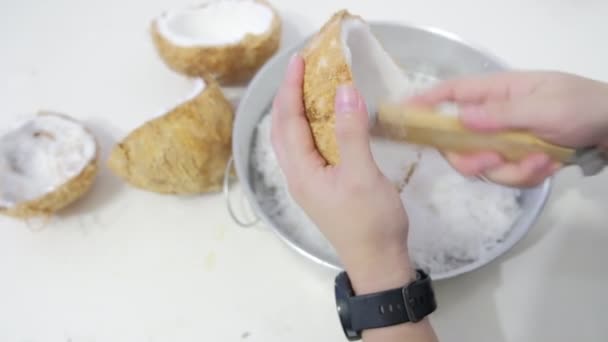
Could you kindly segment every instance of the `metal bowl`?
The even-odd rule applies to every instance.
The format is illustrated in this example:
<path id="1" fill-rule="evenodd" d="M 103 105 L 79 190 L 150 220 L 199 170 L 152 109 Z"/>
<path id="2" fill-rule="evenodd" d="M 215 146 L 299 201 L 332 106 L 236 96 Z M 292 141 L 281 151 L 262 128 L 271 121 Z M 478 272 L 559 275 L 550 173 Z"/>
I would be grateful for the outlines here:
<path id="1" fill-rule="evenodd" d="M 267 112 L 282 79 L 290 56 L 306 44 L 307 39 L 297 45 L 278 54 L 263 67 L 252 81 L 240 103 L 236 116 L 233 134 L 233 151 L 234 165 L 242 190 L 258 217 L 262 220 L 287 244 L 298 252 L 317 263 L 338 270 L 342 268 L 333 250 L 318 247 L 318 242 L 309 241 L 295 232 L 273 216 L 272 189 L 266 188 L 259 175 L 252 165 L 252 152 L 257 124 Z M 490 54 L 464 41 L 455 35 L 440 30 L 388 23 L 373 23 L 369 24 L 376 37 L 380 40 L 387 51 L 405 68 L 431 74 L 443 79 L 469 74 L 476 74 L 503 70 L 507 69 L 506 65 Z M 430 275 L 436 280 L 450 278 L 482 267 L 506 252 L 522 239 L 532 226 L 543 209 L 550 192 L 551 181 L 547 180 L 537 187 L 523 190 L 519 200 L 523 208 L 522 213 L 502 242 L 486 254 L 484 258 L 447 272 Z"/>

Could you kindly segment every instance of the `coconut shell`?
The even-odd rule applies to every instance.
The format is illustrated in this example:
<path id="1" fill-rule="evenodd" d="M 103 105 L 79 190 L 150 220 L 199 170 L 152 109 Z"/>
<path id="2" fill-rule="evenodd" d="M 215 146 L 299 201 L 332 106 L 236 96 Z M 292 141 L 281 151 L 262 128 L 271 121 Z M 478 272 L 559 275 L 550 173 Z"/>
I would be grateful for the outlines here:
<path id="1" fill-rule="evenodd" d="M 80 174 L 55 190 L 38 199 L 20 203 L 10 208 L 0 208 L 0 213 L 19 218 L 29 218 L 39 216 L 49 216 L 73 203 L 85 195 L 92 186 L 96 177 L 98 170 L 96 160 L 92 160 Z"/>
<path id="2" fill-rule="evenodd" d="M 216 82 L 208 80 L 204 90 L 193 98 L 179 105 L 165 115 L 147 122 L 132 132 L 120 143 L 115 146 L 111 152 L 108 163 L 110 169 L 133 186 L 150 191 L 169 194 L 196 194 L 221 190 L 225 168 L 231 154 L 231 133 L 233 118 L 231 104 L 227 101 Z"/>
<path id="3" fill-rule="evenodd" d="M 336 165 L 339 161 L 339 153 L 335 133 L 335 117 L 334 102 L 337 86 L 354 82 L 352 74 L 344 55 L 341 38 L 342 24 L 345 19 L 354 18 L 361 19 L 343 10 L 335 14 L 308 43 L 301 52 L 305 65 L 303 88 L 303 100 L 306 113 L 317 149 L 329 164 Z"/>
<path id="4" fill-rule="evenodd" d="M 189 76 L 203 77 L 208 74 L 213 75 L 220 84 L 225 85 L 240 84 L 250 80 L 261 67 L 279 48 L 282 28 L 282 23 L 276 11 L 267 1 L 257 0 L 256 2 L 268 7 L 273 12 L 273 20 L 268 31 L 260 35 L 247 34 L 241 41 L 235 44 L 216 46 L 184 47 L 173 43 L 159 32 L 156 20 L 152 23 L 151 30 L 152 39 L 160 56 L 167 66 L 173 70 Z"/>
<path id="5" fill-rule="evenodd" d="M 79 174 L 67 181 L 56 189 L 36 199 L 22 202 L 9 208 L 0 207 L 0 214 L 3 214 L 23 219 L 42 216 L 49 216 L 77 201 L 89 191 L 94 183 L 98 170 L 97 160 L 98 158 L 98 149 L 95 155 Z M 62 114 L 40 113 L 40 115 L 56 115 L 70 120 L 74 120 Z"/>

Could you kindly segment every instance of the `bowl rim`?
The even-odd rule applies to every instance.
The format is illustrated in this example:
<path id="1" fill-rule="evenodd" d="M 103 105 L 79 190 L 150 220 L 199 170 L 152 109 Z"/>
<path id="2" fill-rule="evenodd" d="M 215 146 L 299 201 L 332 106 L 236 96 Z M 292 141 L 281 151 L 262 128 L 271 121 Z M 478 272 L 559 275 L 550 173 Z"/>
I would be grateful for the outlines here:
<path id="1" fill-rule="evenodd" d="M 262 207 L 258 200 L 249 178 L 242 176 L 251 172 L 250 163 L 244 163 L 244 159 L 237 147 L 237 136 L 233 134 L 232 141 L 232 153 L 235 171 L 240 184 L 241 189 L 256 215 L 287 245 L 296 252 L 317 264 L 338 272 L 343 271 L 341 267 L 308 251 L 284 234 L 267 212 Z M 512 243 L 499 245 L 491 250 L 488 256 L 449 271 L 432 274 L 434 280 L 440 281 L 457 277 L 480 269 L 504 257 L 518 244 L 523 240 L 539 219 L 550 196 L 553 184 L 553 177 L 549 177 L 541 184 L 537 186 L 541 194 L 541 200 L 535 203 L 533 207 L 534 214 L 527 220 L 525 229 L 520 229 L 514 236 L 514 229 L 509 232 L 509 239 Z M 484 47 L 457 34 L 435 26 L 421 25 L 391 21 L 371 21 L 366 22 L 372 27 L 382 26 L 386 27 L 390 26 L 421 31 L 438 36 L 465 46 L 479 53 L 497 65 L 500 70 L 507 71 L 511 69 L 505 61 Z M 277 61 L 295 53 L 315 35 L 310 34 L 279 52 L 263 65 L 250 82 L 244 94 L 236 111 L 234 127 L 241 116 L 246 116 L 243 104 L 248 102 L 247 99 L 252 95 L 253 87 L 266 72 L 275 67 Z M 251 154 L 251 150 L 247 151 Z"/>

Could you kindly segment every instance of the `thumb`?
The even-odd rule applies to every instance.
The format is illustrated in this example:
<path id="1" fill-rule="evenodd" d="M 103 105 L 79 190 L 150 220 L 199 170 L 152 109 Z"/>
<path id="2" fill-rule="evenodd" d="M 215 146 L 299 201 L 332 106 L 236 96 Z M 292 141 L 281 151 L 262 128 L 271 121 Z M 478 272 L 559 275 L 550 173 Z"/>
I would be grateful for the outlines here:
<path id="1" fill-rule="evenodd" d="M 531 125 L 532 119 L 524 101 L 516 101 L 508 100 L 506 101 L 489 101 L 481 104 L 473 105 L 466 105 L 460 109 L 460 119 L 464 126 L 471 129 L 481 131 L 497 131 L 509 129 L 527 129 Z"/>
<path id="2" fill-rule="evenodd" d="M 340 157 L 340 164 L 344 165 L 349 168 L 355 169 L 361 171 L 373 164 L 373 158 L 371 152 L 368 125 L 368 116 L 365 103 L 362 97 L 352 84 L 347 84 L 339 87 L 336 92 L 335 103 L 336 122 L 335 124 L 337 141 Z"/>

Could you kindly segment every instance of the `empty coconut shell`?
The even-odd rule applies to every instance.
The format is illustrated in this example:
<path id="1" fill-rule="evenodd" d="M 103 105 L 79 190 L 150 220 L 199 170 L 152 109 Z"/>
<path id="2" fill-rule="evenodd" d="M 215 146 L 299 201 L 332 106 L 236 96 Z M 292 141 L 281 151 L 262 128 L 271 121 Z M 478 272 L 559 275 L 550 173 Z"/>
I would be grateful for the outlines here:
<path id="1" fill-rule="evenodd" d="M 231 153 L 231 133 L 233 118 L 232 106 L 226 99 L 215 81 L 199 79 L 197 83 L 198 93 L 192 98 L 180 104 L 166 114 L 147 122 L 132 132 L 113 148 L 107 164 L 113 172 L 134 186 L 153 192 L 172 194 L 195 194 L 216 191 L 221 188 L 224 170 Z"/>

